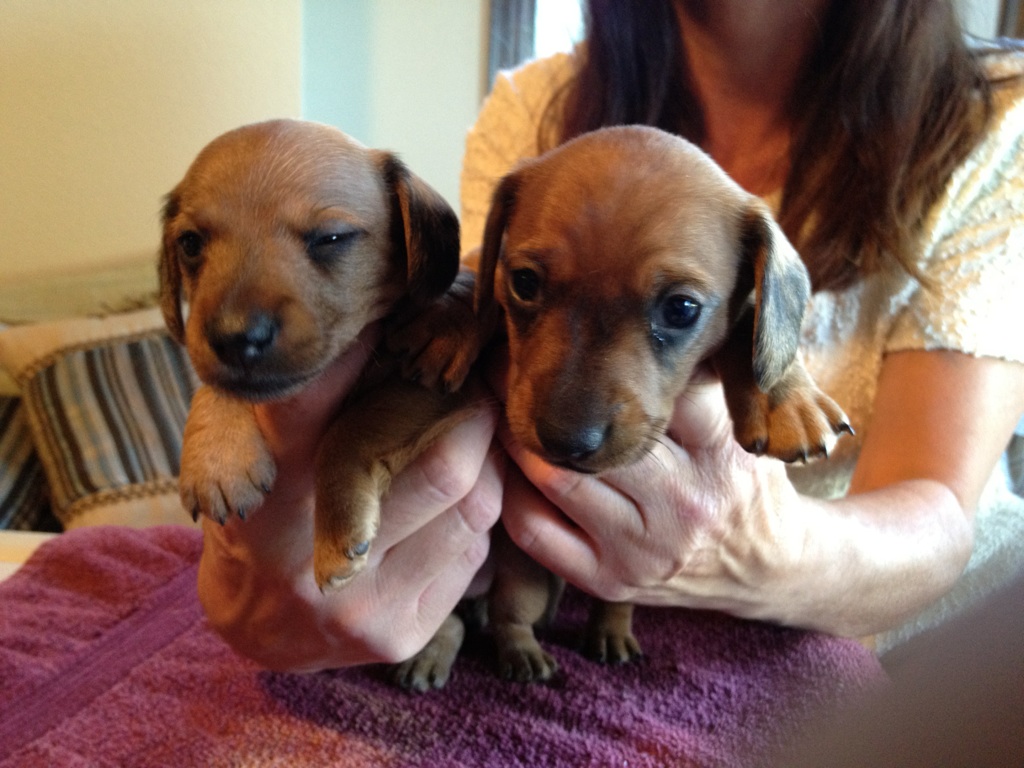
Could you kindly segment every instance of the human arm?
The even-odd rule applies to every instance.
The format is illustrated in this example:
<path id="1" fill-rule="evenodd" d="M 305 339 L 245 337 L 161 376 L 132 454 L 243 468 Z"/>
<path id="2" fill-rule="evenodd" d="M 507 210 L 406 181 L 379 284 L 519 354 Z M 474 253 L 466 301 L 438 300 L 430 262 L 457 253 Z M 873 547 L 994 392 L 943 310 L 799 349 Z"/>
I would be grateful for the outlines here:
<path id="1" fill-rule="evenodd" d="M 719 382 L 700 381 L 679 399 L 668 439 L 658 442 L 648 458 L 631 467 L 591 478 L 547 465 L 509 440 L 508 448 L 530 482 L 510 472 L 503 518 L 514 540 L 534 558 L 574 583 L 606 599 L 723 610 L 741 616 L 855 636 L 890 628 L 944 592 L 961 572 L 971 552 L 973 507 L 1024 406 L 1024 365 L 951 353 L 901 352 L 886 357 L 872 421 L 849 496 L 828 502 L 797 494 L 779 461 L 747 455 L 734 440 Z M 940 450 L 912 451 L 913 446 L 933 446 L 938 441 Z"/>
<path id="2" fill-rule="evenodd" d="M 501 454 L 490 449 L 496 418 L 493 408 L 485 407 L 438 442 L 395 479 L 382 511 L 381 527 L 365 571 L 342 589 L 321 593 L 313 579 L 313 455 L 329 419 L 355 381 L 373 346 L 372 336 L 336 362 L 327 373 L 292 400 L 257 406 L 257 419 L 277 463 L 277 479 L 263 506 L 241 520 L 233 518 L 223 526 L 204 519 L 204 545 L 199 574 L 199 595 L 211 624 L 236 650 L 270 668 L 307 671 L 381 661 L 402 661 L 424 645 L 467 589 L 487 554 L 490 529 L 499 513 L 503 470 Z"/>

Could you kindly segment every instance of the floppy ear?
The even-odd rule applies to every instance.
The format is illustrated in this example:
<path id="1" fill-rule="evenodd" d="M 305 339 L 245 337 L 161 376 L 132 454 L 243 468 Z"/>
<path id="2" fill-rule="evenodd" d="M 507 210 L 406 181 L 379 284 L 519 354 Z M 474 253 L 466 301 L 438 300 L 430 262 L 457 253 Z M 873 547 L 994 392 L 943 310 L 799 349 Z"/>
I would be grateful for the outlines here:
<path id="1" fill-rule="evenodd" d="M 747 210 L 743 224 L 742 242 L 748 274 L 739 284 L 753 282 L 754 298 L 753 369 L 755 382 L 761 391 L 766 392 L 776 385 L 796 356 L 800 338 L 800 328 L 810 293 L 810 281 L 805 267 L 795 250 L 765 207 L 756 202 Z M 750 295 L 748 286 L 742 295 Z"/>
<path id="2" fill-rule="evenodd" d="M 520 181 L 519 174 L 514 172 L 505 176 L 500 182 L 493 195 L 485 226 L 476 282 L 476 291 L 474 299 L 474 308 L 478 317 L 483 317 L 485 313 L 495 312 L 494 297 L 494 283 L 497 263 L 501 252 L 506 226 L 514 204 Z"/>
<path id="3" fill-rule="evenodd" d="M 163 212 L 163 236 L 158 268 L 160 304 L 165 323 L 172 337 L 180 343 L 184 343 L 184 322 L 181 303 L 182 283 L 180 270 L 176 254 L 176 244 L 170 239 L 167 227 L 168 223 L 177 215 L 179 201 L 173 192 L 167 198 Z"/>
<path id="4" fill-rule="evenodd" d="M 459 224 L 455 213 L 441 195 L 407 168 L 398 158 L 389 153 L 382 153 L 382 172 L 392 203 L 392 237 L 397 249 L 405 255 L 409 295 L 417 302 L 426 302 L 444 293 L 452 283 L 459 269 Z"/>

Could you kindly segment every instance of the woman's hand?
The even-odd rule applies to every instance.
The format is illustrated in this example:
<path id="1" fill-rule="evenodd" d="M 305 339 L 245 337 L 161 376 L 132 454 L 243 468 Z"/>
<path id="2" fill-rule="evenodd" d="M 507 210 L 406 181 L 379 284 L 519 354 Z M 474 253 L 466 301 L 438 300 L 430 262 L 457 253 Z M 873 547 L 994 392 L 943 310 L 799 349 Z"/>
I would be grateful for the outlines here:
<path id="1" fill-rule="evenodd" d="M 314 583 L 312 568 L 314 496 L 313 456 L 328 423 L 355 382 L 380 334 L 374 327 L 319 379 L 291 400 L 256 406 L 257 419 L 277 463 L 277 479 L 264 504 L 244 521 L 232 519 L 224 527 L 204 520 L 204 547 L 199 576 L 200 597 L 211 623 L 237 651 L 271 668 L 308 671 L 371 662 L 404 660 L 421 648 L 467 590 L 489 551 L 489 531 L 500 511 L 504 468 L 503 453 L 490 447 L 498 414 L 492 405 L 484 405 L 395 478 L 383 508 L 381 526 L 365 570 L 347 586 L 323 594 Z"/>
<path id="2" fill-rule="evenodd" d="M 789 524 L 782 511 L 798 508 L 796 494 L 780 461 L 752 457 L 735 442 L 720 382 L 703 373 L 679 399 L 668 433 L 639 463 L 591 477 L 549 465 L 503 433 L 507 449 L 522 471 L 509 473 L 503 520 L 512 537 L 525 551 L 554 572 L 606 600 L 720 609 L 747 616 L 763 615 L 766 581 L 787 569 L 790 554 L 799 550 L 800 528 Z"/>
<path id="3" fill-rule="evenodd" d="M 985 461 L 937 460 L 935 451 L 914 463 L 898 456 L 921 426 L 902 424 L 904 436 L 886 434 L 887 440 L 867 439 L 859 465 L 893 467 L 886 473 L 857 472 L 850 496 L 824 501 L 797 494 L 781 461 L 749 455 L 735 441 L 720 382 L 704 374 L 679 397 L 668 432 L 639 463 L 592 477 L 548 465 L 503 433 L 507 450 L 521 471 L 509 472 L 501 518 L 514 541 L 539 562 L 583 589 L 608 600 L 722 610 L 742 617 L 762 619 L 850 636 L 863 636 L 894 627 L 942 595 L 959 576 L 971 552 L 972 528 L 967 510 L 984 481 L 984 471 L 966 475 L 964 468 L 992 461 L 1008 436 L 998 430 L 982 449 Z M 929 352 L 891 355 L 886 364 L 902 382 L 915 381 L 919 386 L 892 386 L 879 390 L 882 404 L 903 397 L 902 411 L 922 411 L 917 421 L 927 423 L 938 407 L 922 408 L 906 401 L 907 396 L 922 401 L 939 398 L 946 381 L 953 381 L 961 398 L 984 392 L 981 402 L 1007 403 L 1012 379 L 959 355 L 948 365 Z M 935 377 L 933 367 L 944 363 L 946 377 Z M 884 423 L 873 432 L 892 431 Z M 500 372 L 494 388 L 501 391 Z"/>

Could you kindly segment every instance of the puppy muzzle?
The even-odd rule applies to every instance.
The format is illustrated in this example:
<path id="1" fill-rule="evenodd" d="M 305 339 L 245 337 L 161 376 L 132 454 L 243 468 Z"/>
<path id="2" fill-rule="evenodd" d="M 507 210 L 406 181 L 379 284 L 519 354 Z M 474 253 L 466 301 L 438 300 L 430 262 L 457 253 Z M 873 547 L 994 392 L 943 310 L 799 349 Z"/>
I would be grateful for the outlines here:
<path id="1" fill-rule="evenodd" d="M 247 313 L 219 313 L 204 326 L 204 337 L 217 363 L 215 369 L 206 371 L 202 377 L 209 383 L 240 398 L 255 402 L 279 399 L 295 393 L 315 376 L 320 370 L 298 370 L 287 362 L 281 348 L 282 322 L 275 314 L 262 311 L 252 311 Z"/>

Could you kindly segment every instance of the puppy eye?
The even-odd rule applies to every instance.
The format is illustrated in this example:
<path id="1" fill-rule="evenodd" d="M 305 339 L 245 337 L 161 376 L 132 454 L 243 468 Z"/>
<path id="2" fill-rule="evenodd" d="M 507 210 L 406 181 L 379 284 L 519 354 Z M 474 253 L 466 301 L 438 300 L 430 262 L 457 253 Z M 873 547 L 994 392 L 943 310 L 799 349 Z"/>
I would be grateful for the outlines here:
<path id="1" fill-rule="evenodd" d="M 701 304 L 690 296 L 676 294 L 668 297 L 663 303 L 661 312 L 663 324 L 668 328 L 680 330 L 690 327 L 697 321 L 700 316 L 702 308 Z"/>
<path id="2" fill-rule="evenodd" d="M 540 286 L 540 277 L 534 270 L 526 268 L 512 270 L 511 277 L 511 286 L 513 294 L 521 301 L 528 302 L 535 300 L 539 292 Z"/>
<path id="3" fill-rule="evenodd" d="M 190 230 L 183 233 L 177 238 L 177 242 L 182 259 L 183 266 L 189 269 L 193 269 L 199 266 L 202 256 L 204 241 L 202 235 L 195 231 Z"/>
<path id="4" fill-rule="evenodd" d="M 337 260 L 351 245 L 362 232 L 357 229 L 345 229 L 322 232 L 314 232 L 306 235 L 307 251 L 311 259 L 317 264 L 328 266 Z"/>

